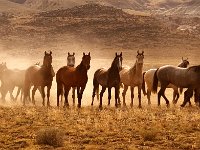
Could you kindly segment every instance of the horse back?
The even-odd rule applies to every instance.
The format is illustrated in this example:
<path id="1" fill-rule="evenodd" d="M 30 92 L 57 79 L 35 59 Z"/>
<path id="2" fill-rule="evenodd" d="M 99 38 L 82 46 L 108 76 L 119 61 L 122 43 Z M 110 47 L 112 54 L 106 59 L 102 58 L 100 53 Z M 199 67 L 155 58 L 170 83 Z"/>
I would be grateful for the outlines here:
<path id="1" fill-rule="evenodd" d="M 97 70 L 96 71 L 94 75 L 94 79 L 96 79 L 98 83 L 102 86 L 103 86 L 107 87 L 108 85 L 107 86 L 108 80 L 108 70 L 105 68 L 101 68 Z"/>
<path id="2" fill-rule="evenodd" d="M 87 74 L 85 75 L 81 74 L 76 68 L 67 66 L 65 66 L 61 68 L 57 71 L 56 75 L 56 79 L 57 83 L 61 83 L 67 86 L 72 87 L 83 86 L 87 83 L 88 79 Z"/>

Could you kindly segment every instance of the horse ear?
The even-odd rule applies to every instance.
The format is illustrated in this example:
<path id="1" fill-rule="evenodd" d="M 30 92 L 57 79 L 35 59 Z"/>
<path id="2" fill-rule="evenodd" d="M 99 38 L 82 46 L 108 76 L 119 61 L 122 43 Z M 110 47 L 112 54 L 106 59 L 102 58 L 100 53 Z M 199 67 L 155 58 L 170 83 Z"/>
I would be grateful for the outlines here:
<path id="1" fill-rule="evenodd" d="M 75 53 L 73 51 L 73 56 L 75 56 Z"/>
<path id="2" fill-rule="evenodd" d="M 144 53 L 144 51 L 142 51 L 142 56 Z"/>
<path id="3" fill-rule="evenodd" d="M 116 51 L 116 53 L 116 58 L 118 55 Z"/>
<path id="4" fill-rule="evenodd" d="M 83 52 L 83 56 L 85 56 L 85 52 Z"/>
<path id="5" fill-rule="evenodd" d="M 184 60 L 183 56 L 182 58 L 182 62 Z"/>
<path id="6" fill-rule="evenodd" d="M 45 52 L 45 56 L 47 54 L 46 50 Z"/>
<path id="7" fill-rule="evenodd" d="M 120 57 L 122 57 L 122 51 L 120 54 Z"/>
<path id="8" fill-rule="evenodd" d="M 68 53 L 68 57 L 70 55 L 69 51 Z"/>
<path id="9" fill-rule="evenodd" d="M 88 54 L 90 57 L 90 52 Z"/>
<path id="10" fill-rule="evenodd" d="M 139 50 L 137 52 L 139 55 Z"/>
<path id="11" fill-rule="evenodd" d="M 52 51 L 50 51 L 50 55 L 52 55 Z"/>

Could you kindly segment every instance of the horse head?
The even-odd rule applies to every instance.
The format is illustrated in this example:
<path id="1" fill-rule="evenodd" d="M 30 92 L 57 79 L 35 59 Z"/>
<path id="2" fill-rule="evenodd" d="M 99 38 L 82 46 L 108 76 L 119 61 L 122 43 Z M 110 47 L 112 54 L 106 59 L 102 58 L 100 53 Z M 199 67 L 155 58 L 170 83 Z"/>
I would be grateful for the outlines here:
<path id="1" fill-rule="evenodd" d="M 43 66 L 50 67 L 52 63 L 52 54 L 51 50 L 50 53 L 47 53 L 45 50 L 45 53 L 43 61 Z"/>
<path id="2" fill-rule="evenodd" d="M 67 66 L 74 67 L 75 65 L 75 53 L 71 54 L 68 52 L 67 62 Z"/>
<path id="3" fill-rule="evenodd" d="M 187 68 L 189 66 L 189 62 L 187 57 L 185 60 L 182 56 L 182 61 L 180 65 L 178 66 L 180 67 Z"/>
<path id="4" fill-rule="evenodd" d="M 143 65 L 144 53 L 144 51 L 143 51 L 140 53 L 138 49 L 136 59 L 137 59 L 136 62 L 141 65 Z"/>
<path id="5" fill-rule="evenodd" d="M 84 65 L 87 70 L 91 69 L 90 68 L 90 59 L 91 61 L 90 51 L 87 56 L 84 52 L 83 54 L 82 61 L 83 66 Z"/>
<path id="6" fill-rule="evenodd" d="M 122 59 L 123 61 L 122 55 L 122 51 L 118 56 L 117 52 L 114 60 L 112 64 L 112 66 L 116 66 L 120 72 L 121 69 L 122 71 Z"/>

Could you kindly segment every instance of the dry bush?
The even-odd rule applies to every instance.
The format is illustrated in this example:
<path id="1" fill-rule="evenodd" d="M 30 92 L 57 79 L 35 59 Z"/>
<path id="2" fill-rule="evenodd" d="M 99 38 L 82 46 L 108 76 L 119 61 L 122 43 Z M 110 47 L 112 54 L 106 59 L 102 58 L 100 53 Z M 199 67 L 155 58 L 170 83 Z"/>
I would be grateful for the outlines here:
<path id="1" fill-rule="evenodd" d="M 140 135 L 143 137 L 144 141 L 155 141 L 157 136 L 158 132 L 156 129 L 152 128 L 150 129 L 144 129 L 142 130 L 141 128 L 140 133 Z"/>
<path id="2" fill-rule="evenodd" d="M 38 132 L 36 136 L 36 140 L 37 144 L 42 145 L 49 145 L 55 147 L 59 147 L 63 146 L 63 138 L 64 134 L 59 130 L 55 128 L 45 128 L 47 129 L 43 129 Z"/>

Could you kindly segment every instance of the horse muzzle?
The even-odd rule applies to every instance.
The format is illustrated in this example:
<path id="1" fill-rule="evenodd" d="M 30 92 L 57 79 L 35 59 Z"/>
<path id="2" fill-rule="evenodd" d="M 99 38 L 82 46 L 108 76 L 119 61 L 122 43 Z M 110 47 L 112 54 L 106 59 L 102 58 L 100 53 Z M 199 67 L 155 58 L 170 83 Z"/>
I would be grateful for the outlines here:
<path id="1" fill-rule="evenodd" d="M 88 71 L 90 69 L 90 65 L 87 65 L 86 68 Z"/>

